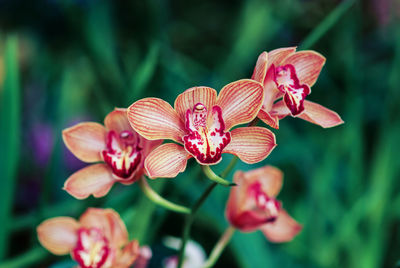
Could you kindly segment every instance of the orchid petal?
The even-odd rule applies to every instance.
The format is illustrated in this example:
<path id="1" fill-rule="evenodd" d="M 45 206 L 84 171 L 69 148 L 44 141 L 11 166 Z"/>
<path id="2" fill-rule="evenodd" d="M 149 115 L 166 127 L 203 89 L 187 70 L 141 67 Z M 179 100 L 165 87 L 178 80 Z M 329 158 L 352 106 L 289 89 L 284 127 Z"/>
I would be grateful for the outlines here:
<path id="1" fill-rule="evenodd" d="M 128 119 L 134 130 L 144 137 L 149 140 L 166 139 L 170 139 L 180 143 L 182 143 L 182 138 L 185 134 L 185 128 L 182 120 L 170 104 L 159 98 L 144 98 L 133 103 L 128 109 Z"/>
<path id="2" fill-rule="evenodd" d="M 132 132 L 132 128 L 128 120 L 127 115 L 127 109 L 121 108 L 115 108 L 114 111 L 110 112 L 105 118 L 104 122 L 105 126 L 109 131 L 112 130 L 119 134 L 120 133 L 124 131 L 128 131 Z"/>
<path id="3" fill-rule="evenodd" d="M 279 129 L 279 118 L 276 116 L 272 116 L 262 108 L 259 112 L 258 114 L 258 118 L 268 125 L 272 127 L 272 128 Z"/>
<path id="4" fill-rule="evenodd" d="M 288 57 L 284 60 L 284 64 L 292 64 L 295 68 L 297 76 L 301 84 L 306 84 L 310 87 L 314 85 L 317 80 L 319 75 L 326 60 L 322 55 L 314 51 L 301 51 L 293 54 Z"/>
<path id="5" fill-rule="evenodd" d="M 200 103 L 204 105 L 208 111 L 211 111 L 212 107 L 216 104 L 217 94 L 214 89 L 207 87 L 194 87 L 188 89 L 179 95 L 178 96 L 175 101 L 174 107 L 180 118 L 185 118 L 185 113 L 186 115 L 187 110 L 192 110 L 196 104 Z"/>
<path id="6" fill-rule="evenodd" d="M 102 160 L 101 155 L 101 151 L 106 148 L 106 136 L 107 132 L 105 128 L 100 124 L 92 122 L 83 122 L 85 123 L 80 123 L 72 127 L 65 129 L 62 134 L 64 142 L 67 147 L 76 157 L 85 162 L 96 162 Z"/>
<path id="7" fill-rule="evenodd" d="M 79 228 L 79 223 L 74 219 L 70 217 L 55 217 L 47 220 L 41 223 L 37 228 L 38 238 L 43 247 L 44 247 L 52 253 L 57 255 L 61 255 L 68 254 L 75 246 L 77 242 L 77 231 Z"/>
<path id="8" fill-rule="evenodd" d="M 273 197 L 277 196 L 281 189 L 283 184 L 283 174 L 281 170 L 275 167 L 267 165 L 263 167 L 251 170 L 244 173 L 245 174 L 246 184 L 248 185 L 258 181 L 261 183 L 262 189 L 269 197 Z"/>
<path id="9" fill-rule="evenodd" d="M 239 124 L 248 123 L 256 117 L 263 101 L 263 88 L 261 84 L 253 80 L 243 79 L 231 83 L 223 87 L 218 97 L 217 104 L 222 110 L 222 116 L 225 123 L 225 129 L 227 130 Z"/>
<path id="10" fill-rule="evenodd" d="M 244 127 L 242 128 L 238 128 L 231 131 L 231 141 L 224 149 L 223 153 L 229 153 L 233 154 L 237 156 L 244 162 L 250 164 L 256 163 L 261 161 L 266 158 L 275 147 L 276 145 L 275 139 L 275 135 L 269 130 L 265 128 L 259 127 Z"/>
<path id="11" fill-rule="evenodd" d="M 124 245 L 128 242 L 128 235 L 126 227 L 124 223 L 117 212 L 112 209 L 88 208 L 85 213 L 81 215 L 79 221 L 83 227 L 90 228 L 96 228 L 100 229 L 105 236 L 114 247 L 118 248 Z"/>
<path id="12" fill-rule="evenodd" d="M 184 171 L 186 167 L 187 159 L 191 157 L 186 151 L 183 146 L 176 144 L 171 143 L 167 143 L 162 145 L 158 147 L 150 153 L 147 157 L 145 161 L 145 167 L 147 174 L 150 178 L 165 177 L 169 178 L 176 177 L 179 173 Z"/>
<path id="13" fill-rule="evenodd" d="M 333 127 L 344 123 L 340 116 L 335 112 L 323 106 L 313 102 L 305 100 L 304 104 L 305 111 L 297 117 L 315 124 L 322 126 L 320 127 L 326 128 Z M 270 113 L 274 116 L 276 116 L 280 119 L 282 119 L 291 113 L 283 101 L 278 101 L 280 102 L 275 103 Z"/>
<path id="14" fill-rule="evenodd" d="M 268 57 L 268 53 L 266 52 L 264 52 L 260 54 L 257 60 L 255 68 L 253 72 L 252 79 L 258 82 L 263 83 L 267 70 Z"/>
<path id="15" fill-rule="evenodd" d="M 139 244 L 137 240 L 136 240 L 129 242 L 122 250 L 119 256 L 117 256 L 116 263 L 114 263 L 113 267 L 120 268 L 129 267 L 133 266 L 132 265 L 139 256 L 140 252 Z"/>
<path id="16" fill-rule="evenodd" d="M 335 112 L 323 106 L 313 102 L 309 101 L 305 100 L 307 101 L 304 101 L 304 105 L 305 109 L 303 113 L 298 116 L 298 117 L 315 124 L 319 125 L 324 128 L 328 128 L 336 126 L 344 123 L 344 122 L 339 115 Z"/>
<path id="17" fill-rule="evenodd" d="M 272 242 L 280 243 L 281 242 L 287 242 L 292 240 L 301 230 L 302 226 L 298 223 L 290 216 L 288 214 L 285 210 L 281 210 L 275 222 L 265 224 L 259 229 L 263 232 L 267 239 L 268 239 Z"/>
<path id="18" fill-rule="evenodd" d="M 288 47 L 286 48 L 281 48 L 273 50 L 269 52 L 268 53 L 268 59 L 269 59 L 267 68 L 268 68 L 272 65 L 278 66 L 281 65 L 285 58 L 286 58 L 292 54 L 296 51 L 296 47 Z"/>
<path id="19" fill-rule="evenodd" d="M 107 194 L 116 180 L 112 177 L 112 172 L 106 164 L 95 164 L 84 168 L 76 172 L 70 176 L 64 184 L 64 188 L 69 194 L 78 199 L 84 199 L 91 195 L 91 194 L 95 197 L 101 197 Z"/>
<path id="20" fill-rule="evenodd" d="M 264 91 L 264 99 L 263 104 L 261 109 L 264 109 L 265 111 L 269 111 L 273 105 L 276 100 L 276 99 L 280 98 L 283 94 L 278 88 L 276 84 L 275 67 L 273 64 L 268 70 L 266 74 L 265 79 L 263 83 Z"/>

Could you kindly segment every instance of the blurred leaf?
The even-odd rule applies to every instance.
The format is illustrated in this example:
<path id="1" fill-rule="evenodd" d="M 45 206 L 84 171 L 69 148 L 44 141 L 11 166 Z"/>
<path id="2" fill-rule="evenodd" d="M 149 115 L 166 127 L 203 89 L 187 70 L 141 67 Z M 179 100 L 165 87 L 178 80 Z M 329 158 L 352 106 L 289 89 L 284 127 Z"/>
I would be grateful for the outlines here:
<path id="1" fill-rule="evenodd" d="M 20 89 L 19 78 L 18 55 L 18 40 L 17 36 L 11 35 L 6 38 L 5 51 L 5 76 L 4 87 L 0 97 L 0 146 L 1 150 L 0 155 L 0 170 L 1 174 L 0 185 L 0 221 L 3 227 L 0 230 L 0 260 L 6 256 L 8 247 L 8 238 L 9 234 L 7 230 L 4 226 L 9 226 L 11 217 L 12 206 L 14 199 L 14 192 L 17 181 L 19 152 L 21 135 L 20 134 Z"/>

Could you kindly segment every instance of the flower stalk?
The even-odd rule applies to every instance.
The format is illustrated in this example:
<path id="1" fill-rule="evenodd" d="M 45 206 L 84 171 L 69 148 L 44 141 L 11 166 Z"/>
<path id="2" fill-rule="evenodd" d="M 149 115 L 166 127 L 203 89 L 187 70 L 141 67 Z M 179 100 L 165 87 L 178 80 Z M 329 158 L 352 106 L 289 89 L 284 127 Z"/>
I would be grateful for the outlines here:
<path id="1" fill-rule="evenodd" d="M 227 245 L 230 241 L 235 231 L 235 227 L 229 226 L 225 231 L 218 242 L 217 242 L 212 251 L 208 259 L 204 265 L 203 268 L 209 268 L 213 267 L 223 251 Z"/>
<path id="2" fill-rule="evenodd" d="M 156 204 L 161 206 L 169 210 L 179 213 L 188 214 L 192 212 L 189 208 L 179 205 L 176 204 L 165 199 L 152 189 L 148 183 L 145 177 L 142 177 L 138 182 L 139 185 L 144 194 L 153 202 Z"/>
<path id="3" fill-rule="evenodd" d="M 206 165 L 202 165 L 201 167 L 203 172 L 207 177 L 208 178 L 213 181 L 224 186 L 234 186 L 237 184 L 233 183 L 232 183 L 226 180 L 214 173 L 210 167 L 211 166 Z"/>

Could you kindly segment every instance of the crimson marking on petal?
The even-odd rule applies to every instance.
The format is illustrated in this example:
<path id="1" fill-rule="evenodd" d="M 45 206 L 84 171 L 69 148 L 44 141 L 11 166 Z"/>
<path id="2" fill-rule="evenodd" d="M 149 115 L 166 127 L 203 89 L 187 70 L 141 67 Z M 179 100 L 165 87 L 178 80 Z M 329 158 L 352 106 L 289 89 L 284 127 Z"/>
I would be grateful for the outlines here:
<path id="1" fill-rule="evenodd" d="M 109 245 L 109 241 L 107 239 L 98 228 L 80 228 L 78 231 L 78 241 L 76 246 L 72 252 L 72 258 L 77 261 L 81 268 L 100 268 L 109 264 L 107 261 L 111 261 L 113 253 Z"/>
<path id="2" fill-rule="evenodd" d="M 305 84 L 300 85 L 299 79 L 296 74 L 296 71 L 293 65 L 287 63 L 287 65 L 276 67 L 276 76 L 275 81 L 280 91 L 285 94 L 284 99 L 285 103 L 291 112 L 294 117 L 304 111 L 304 101 L 306 97 L 311 92 L 309 86 Z"/>
<path id="3" fill-rule="evenodd" d="M 135 135 L 129 131 L 124 131 L 120 133 L 118 138 L 115 131 L 109 131 L 107 138 L 107 150 L 103 150 L 102 154 L 104 162 L 108 164 L 112 170 L 113 174 L 119 179 L 124 181 L 130 179 L 134 174 L 138 168 L 142 160 L 142 155 L 141 150 L 142 150 L 139 146 L 139 138 L 135 139 Z"/>
<path id="4" fill-rule="evenodd" d="M 208 115 L 206 107 L 202 103 L 197 103 L 193 109 L 193 111 L 189 109 L 186 111 L 185 125 L 190 134 L 183 136 L 184 145 L 185 149 L 196 158 L 197 161 L 201 164 L 217 164 L 221 159 L 222 151 L 231 140 L 231 136 L 229 132 L 224 132 L 225 128 L 225 124 L 222 115 L 222 109 L 218 106 L 214 106 L 212 109 L 212 113 Z M 211 114 L 212 118 L 206 118 Z M 209 121 L 210 127 L 206 126 Z"/>
<path id="5" fill-rule="evenodd" d="M 256 182 L 249 187 L 249 194 L 253 196 L 255 203 L 255 209 L 258 210 L 263 211 L 265 216 L 265 222 L 274 222 L 278 216 L 281 209 L 281 203 L 273 197 L 269 197 L 262 189 L 261 183 L 260 182 Z"/>

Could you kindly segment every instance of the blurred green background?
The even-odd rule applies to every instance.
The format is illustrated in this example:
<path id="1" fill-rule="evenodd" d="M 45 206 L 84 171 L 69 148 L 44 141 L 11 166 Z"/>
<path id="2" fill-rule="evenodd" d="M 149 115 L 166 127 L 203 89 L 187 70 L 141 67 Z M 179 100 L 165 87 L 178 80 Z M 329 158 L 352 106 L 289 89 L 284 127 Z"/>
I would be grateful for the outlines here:
<path id="1" fill-rule="evenodd" d="M 167 235 L 180 236 L 184 217 L 156 207 L 142 195 L 137 185 L 128 186 L 116 185 L 105 198 L 76 201 L 60 188 L 68 176 L 85 165 L 67 151 L 61 140 L 61 130 L 81 121 L 100 121 L 115 107 L 126 107 L 139 98 L 150 96 L 161 97 L 172 103 L 177 95 L 189 87 L 203 85 L 219 89 L 228 82 L 251 76 L 258 55 L 265 50 L 298 45 L 300 49 L 313 49 L 324 55 L 327 61 L 319 79 L 308 98 L 338 112 L 345 121 L 344 125 L 326 130 L 301 120 L 283 119 L 280 130 L 275 130 L 278 146 L 266 160 L 252 167 L 240 162 L 236 168 L 244 170 L 267 164 L 274 164 L 285 172 L 285 184 L 279 197 L 290 214 L 305 226 L 303 231 L 292 243 L 271 245 L 259 232 L 244 234 L 237 232 L 216 267 L 360 267 L 395 267 L 400 258 L 400 156 L 400 26 L 398 22 L 400 3 L 396 0 L 340 1 L 334 0 L 228 1 L 176 1 L 160 0 L 138 1 L 42 0 L 0 0 L 0 267 L 69 267 L 68 257 L 55 257 L 46 252 L 37 241 L 35 227 L 47 217 L 70 215 L 76 217 L 89 206 L 112 207 L 123 216 L 132 237 L 152 246 L 154 257 L 150 267 L 159 267 L 163 258 L 169 254 L 160 241 Z M 200 211 L 192 231 L 192 238 L 201 244 L 208 254 L 226 226 L 224 211 L 229 189 L 217 187 Z M 181 204 L 191 205 L 209 183 L 201 174 L 198 166 L 191 160 L 185 173 L 174 179 L 161 179 L 151 182 L 152 186 L 167 198 Z M 222 170 L 231 158 L 226 154 L 215 170 Z"/>

